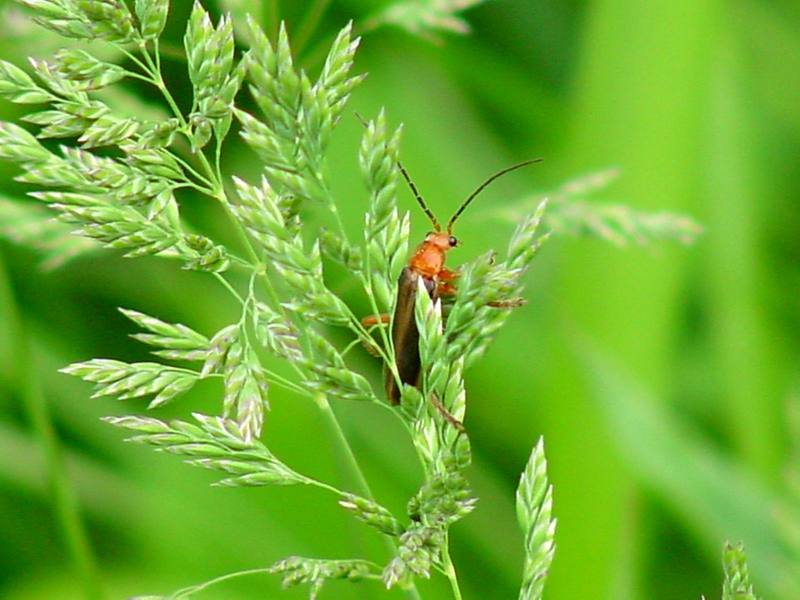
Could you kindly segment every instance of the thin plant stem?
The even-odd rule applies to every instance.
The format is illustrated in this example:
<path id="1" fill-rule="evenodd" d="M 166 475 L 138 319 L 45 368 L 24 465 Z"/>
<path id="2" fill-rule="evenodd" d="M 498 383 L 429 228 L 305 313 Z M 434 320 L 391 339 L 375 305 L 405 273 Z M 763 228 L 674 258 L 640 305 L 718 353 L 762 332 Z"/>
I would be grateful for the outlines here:
<path id="1" fill-rule="evenodd" d="M 373 498 L 372 492 L 360 466 L 339 422 L 326 396 L 321 394 L 315 397 L 317 403 L 326 419 L 326 422 L 334 436 L 343 448 L 344 452 L 345 458 L 354 476 L 355 483 L 359 489 L 359 493 L 371 499 Z"/>
<path id="2" fill-rule="evenodd" d="M 217 273 L 213 273 L 214 277 L 222 284 L 231 295 L 235 297 L 240 304 L 244 307 L 246 304 L 246 302 L 230 283 L 221 274 Z"/>
<path id="3" fill-rule="evenodd" d="M 268 567 L 262 567 L 253 569 L 245 570 L 227 574 L 210 580 L 203 583 L 185 588 L 174 593 L 167 597 L 170 600 L 180 600 L 202 591 L 214 585 L 237 578 L 242 577 L 260 574 L 270 574 L 272 570 Z"/>
<path id="4" fill-rule="evenodd" d="M 356 485 L 360 488 L 360 492 L 364 497 L 374 501 L 374 496 L 349 442 L 326 396 L 320 394 L 315 398 L 321 410 L 329 429 L 338 441 L 344 452 L 344 456 L 354 476 Z M 422 600 L 413 582 L 404 591 L 409 599 L 416 600 Z M 397 549 L 396 542 L 385 536 L 383 538 L 393 556 Z"/>
<path id="5" fill-rule="evenodd" d="M 447 576 L 453 593 L 454 600 L 462 600 L 462 595 L 460 589 L 458 580 L 454 565 L 451 558 L 449 550 L 449 536 L 445 534 L 445 538 L 442 550 L 443 573 Z"/>
<path id="6" fill-rule="evenodd" d="M 167 600 L 180 600 L 207 589 L 212 586 L 237 578 L 254 575 L 265 574 L 272 574 L 274 570 L 270 567 L 262 567 L 230 573 L 210 580 L 203 583 L 185 588 L 167 596 Z M 373 568 L 380 568 L 375 564 L 366 560 L 361 563 L 367 565 Z M 379 577 L 374 574 L 365 574 L 364 577 L 370 579 L 378 579 Z"/>
<path id="7" fill-rule="evenodd" d="M 17 342 L 15 367 L 23 406 L 43 454 L 54 516 L 68 553 L 82 582 L 84 596 L 89 600 L 101 600 L 104 596 L 99 582 L 95 557 L 80 512 L 79 502 L 66 472 L 60 442 L 53 423 L 51 414 L 34 367 L 29 338 L 17 307 L 11 303 L 7 326 L 14 332 L 13 337 Z M 0 263 L 0 284 L 5 278 L 5 273 Z"/>

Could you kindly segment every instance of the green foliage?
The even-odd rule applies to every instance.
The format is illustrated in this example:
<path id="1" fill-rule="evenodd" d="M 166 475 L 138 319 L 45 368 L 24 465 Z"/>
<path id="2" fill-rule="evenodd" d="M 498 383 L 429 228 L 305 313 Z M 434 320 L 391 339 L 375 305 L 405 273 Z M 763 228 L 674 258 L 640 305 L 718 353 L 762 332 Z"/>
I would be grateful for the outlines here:
<path id="1" fill-rule="evenodd" d="M 77 362 L 62 371 L 96 385 L 95 395 L 123 400 L 149 398 L 148 409 L 157 410 L 191 390 L 200 379 L 216 379 L 222 386 L 220 414 L 167 421 L 139 415 L 108 417 L 104 421 L 134 433 L 130 439 L 185 458 L 189 464 L 224 473 L 220 486 L 308 485 L 334 495 L 346 512 L 386 539 L 392 554 L 383 566 L 362 558 L 338 560 L 291 557 L 262 570 L 281 575 L 285 586 L 309 584 L 312 599 L 330 579 L 374 579 L 416 598 L 415 579 L 445 574 L 457 599 L 461 593 L 449 549 L 449 529 L 472 512 L 477 502 L 466 475 L 473 456 L 464 423 L 468 403 L 463 372 L 485 351 L 513 308 L 522 304 L 523 278 L 547 236 L 540 233 L 542 223 L 557 232 L 588 232 L 615 241 L 692 237 L 698 230 L 689 220 L 580 203 L 574 197 L 588 188 L 575 183 L 562 189 L 547 203 L 539 199 L 513 219 L 518 224 L 502 260 L 486 253 L 464 266 L 455 298 L 433 300 L 420 275 L 412 294 L 422 376 L 418 387 L 404 386 L 399 409 L 389 405 L 347 354 L 357 342 L 375 351 L 388 375 L 399 381 L 395 359 L 401 351 L 383 326 L 373 335 L 327 279 L 323 256 L 344 264 L 364 293 L 362 299 L 376 315 L 397 307 L 397 275 L 407 255 L 411 216 L 397 207 L 401 128 L 390 126 L 384 111 L 366 123 L 357 158 L 365 185 L 363 240 L 349 239 L 325 170 L 328 145 L 353 90 L 364 78 L 351 72 L 359 42 L 350 23 L 335 36 L 316 80 L 297 64 L 283 23 L 272 37 L 252 18 L 246 24 L 247 51 L 239 53 L 231 17 L 224 14 L 215 26 L 202 4 L 195 2 L 183 37 L 187 74 L 192 90 L 191 108 L 182 111 L 162 73 L 159 41 L 170 9 L 166 0 L 63 0 L 24 0 L 39 24 L 70 39 L 105 42 L 125 61 L 118 64 L 91 44 L 58 52 L 53 62 L 31 60 L 34 76 L 9 63 L 0 62 L 0 96 L 21 105 L 41 104 L 21 120 L 38 128 L 36 135 L 16 123 L 0 123 L 0 158 L 19 164 L 18 182 L 38 187 L 30 194 L 40 205 L 0 203 L 0 210 L 28 226 L 5 234 L 45 248 L 58 260 L 105 245 L 129 258 L 153 256 L 177 260 L 182 268 L 202 272 L 228 292 L 240 311 L 237 319 L 207 334 L 130 309 L 121 312 L 143 330 L 132 337 L 152 348 L 156 358 L 181 365 L 100 359 Z M 401 518 L 375 500 L 365 485 L 356 493 L 300 473 L 274 455 L 262 439 L 273 386 L 316 402 L 351 452 L 327 400 L 368 402 L 388 411 L 409 433 L 424 473 Z M 541 440 L 531 455 L 517 492 L 517 512 L 525 539 L 525 563 L 520 599 L 539 599 L 555 548 L 551 493 Z M 459 13 L 480 1 L 395 2 L 375 16 L 363 29 L 393 24 L 413 32 L 467 31 Z M 180 190 L 192 190 L 221 208 L 238 241 L 223 243 L 196 231 L 182 213 Z M 119 110 L 107 88 L 135 80 L 160 95 L 169 111 L 164 118 L 151 119 Z M 260 161 L 261 173 L 256 185 L 223 169 L 222 150 L 236 117 L 241 137 Z M 245 82 L 259 113 L 244 112 L 236 98 Z M 64 223 L 85 239 L 80 245 L 66 243 Z M 345 348 L 333 326 L 356 338 Z M 310 213 L 330 227 L 318 236 Z M 205 588 L 205 584 L 174 593 L 183 598 Z M 59 149 L 40 139 L 63 138 Z M 48 223 L 43 214 L 55 214 L 60 223 Z"/>

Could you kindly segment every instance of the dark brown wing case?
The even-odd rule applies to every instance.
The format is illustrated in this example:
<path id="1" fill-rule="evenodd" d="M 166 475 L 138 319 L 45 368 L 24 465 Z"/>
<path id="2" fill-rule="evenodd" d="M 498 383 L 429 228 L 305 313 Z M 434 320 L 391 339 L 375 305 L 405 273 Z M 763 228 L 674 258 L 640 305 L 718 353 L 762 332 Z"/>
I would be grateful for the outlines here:
<path id="1" fill-rule="evenodd" d="M 401 272 L 398 282 L 397 302 L 392 320 L 392 337 L 395 353 L 397 370 L 402 383 L 417 386 L 421 368 L 419 350 L 419 335 L 415 318 L 415 305 L 418 282 L 421 275 L 409 267 L 405 267 Z M 393 404 L 400 404 L 401 390 L 391 372 L 387 368 L 385 380 L 385 386 L 388 399 Z M 437 295 L 437 288 L 435 279 L 423 278 L 428 293 L 435 302 Z"/>

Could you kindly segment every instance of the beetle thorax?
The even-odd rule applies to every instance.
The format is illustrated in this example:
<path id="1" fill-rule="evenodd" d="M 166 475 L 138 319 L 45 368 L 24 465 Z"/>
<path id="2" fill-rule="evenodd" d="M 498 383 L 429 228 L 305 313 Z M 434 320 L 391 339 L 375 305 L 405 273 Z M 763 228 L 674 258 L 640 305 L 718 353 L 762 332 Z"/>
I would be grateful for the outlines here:
<path id="1" fill-rule="evenodd" d="M 434 232 L 427 235 L 424 242 L 420 244 L 409 262 L 410 267 L 424 276 L 430 278 L 436 277 L 444 267 L 446 252 L 452 248 L 450 242 L 451 236 L 443 232 Z"/>

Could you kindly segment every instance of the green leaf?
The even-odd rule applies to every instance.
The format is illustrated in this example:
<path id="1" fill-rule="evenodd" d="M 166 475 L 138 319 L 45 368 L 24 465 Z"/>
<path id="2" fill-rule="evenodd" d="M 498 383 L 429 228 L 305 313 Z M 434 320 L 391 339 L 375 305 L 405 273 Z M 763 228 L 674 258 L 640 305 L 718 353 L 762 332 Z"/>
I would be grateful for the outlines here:
<path id="1" fill-rule="evenodd" d="M 372 500 L 351 494 L 346 494 L 339 502 L 340 506 L 349 511 L 359 520 L 385 534 L 393 537 L 401 535 L 405 529 L 389 510 Z"/>
<path id="2" fill-rule="evenodd" d="M 83 134 L 91 125 L 91 121 L 59 110 L 48 110 L 26 115 L 23 120 L 30 123 L 43 126 L 37 137 L 41 139 L 54 138 L 77 137 Z"/>
<path id="3" fill-rule="evenodd" d="M 266 121 L 274 135 L 293 149 L 296 141 L 298 129 L 297 119 L 301 106 L 300 78 L 294 67 L 285 26 L 281 26 L 277 43 L 274 48 L 266 35 L 256 21 L 249 17 L 248 22 L 251 51 L 248 69 L 251 82 L 251 93 L 265 117 Z M 292 164 L 292 156 L 286 156 L 287 163 Z"/>
<path id="4" fill-rule="evenodd" d="M 449 365 L 445 360 L 446 340 L 444 333 L 441 300 L 432 301 L 423 277 L 418 277 L 415 304 L 415 320 L 419 336 L 419 350 L 421 369 L 423 376 L 423 389 L 426 396 L 433 394 L 442 395 L 442 388 L 448 373 Z"/>
<path id="5" fill-rule="evenodd" d="M 124 0 L 74 0 L 75 5 L 79 8 L 88 21 L 90 30 L 94 36 L 112 42 L 125 44 L 135 41 L 137 34 L 133 17 Z"/>
<path id="6" fill-rule="evenodd" d="M 320 75 L 314 87 L 324 93 L 324 100 L 330 110 L 333 124 L 337 123 L 352 90 L 364 79 L 363 75 L 348 77 L 353 65 L 355 55 L 360 42 L 360 38 L 352 39 L 352 32 L 353 26 L 351 22 L 339 32 L 331 47 Z"/>
<path id="7" fill-rule="evenodd" d="M 187 58 L 189 77 L 196 89 L 201 88 L 208 79 L 213 66 L 216 50 L 212 43 L 215 36 L 215 31 L 208 14 L 198 0 L 195 0 L 184 38 L 184 46 Z"/>
<path id="8" fill-rule="evenodd" d="M 399 584 L 404 584 L 412 580 L 413 576 L 428 578 L 438 556 L 438 550 L 444 542 L 443 531 L 440 527 L 430 527 L 420 523 L 413 523 L 399 538 L 397 554 L 384 569 L 382 573 L 382 579 L 387 588 L 392 588 Z"/>
<path id="9" fill-rule="evenodd" d="M 370 200 L 364 230 L 366 250 L 363 269 L 368 275 L 367 292 L 376 297 L 379 309 L 387 310 L 393 305 L 396 271 L 407 250 L 410 227 L 410 220 L 408 212 L 401 216 L 396 207 L 396 192 L 399 174 L 398 167 L 401 128 L 388 133 L 385 115 L 382 111 L 376 119 L 367 123 L 360 147 L 359 162 L 364 180 L 370 195 Z"/>
<path id="10" fill-rule="evenodd" d="M 448 463 L 440 470 L 427 478 L 417 493 L 408 503 L 408 513 L 413 521 L 418 521 L 429 527 L 435 527 L 446 528 L 465 517 L 473 511 L 478 501 L 472 494 L 467 481 L 460 469 L 454 463 Z"/>
<path id="11" fill-rule="evenodd" d="M 264 410 L 268 407 L 268 395 L 269 385 L 258 358 L 250 348 L 243 345 L 238 335 L 228 347 L 225 357 L 223 373 L 224 377 L 224 387 L 223 412 L 226 417 L 234 418 L 245 440 L 249 442 L 260 437 L 264 414 Z"/>
<path id="12" fill-rule="evenodd" d="M 275 354 L 292 362 L 299 362 L 304 358 L 299 341 L 299 334 L 295 325 L 281 314 L 264 303 L 257 302 L 253 309 L 253 327 L 260 342 Z"/>
<path id="13" fill-rule="evenodd" d="M 586 339 L 578 339 L 575 344 L 578 357 L 584 362 L 591 391 L 604 418 L 620 456 L 640 481 L 679 514 L 704 543 L 709 552 L 717 552 L 719 540 L 734 535 L 747 543 L 750 563 L 777 595 L 781 582 L 794 581 L 778 523 L 763 507 L 779 505 L 779 499 L 765 484 L 739 468 L 723 456 L 719 449 L 693 429 L 638 383 L 620 366 L 603 354 Z"/>
<path id="14" fill-rule="evenodd" d="M 33 20 L 40 25 L 65 37 L 80 39 L 90 39 L 95 35 L 92 27 L 83 13 L 79 10 L 74 2 L 63 2 L 59 0 L 17 0 L 34 12 Z"/>
<path id="15" fill-rule="evenodd" d="M 92 148 L 106 146 L 116 146 L 129 139 L 139 132 L 140 122 L 134 118 L 123 118 L 110 114 L 106 114 L 99 118 L 86 129 L 79 139 L 83 148 Z"/>
<path id="16" fill-rule="evenodd" d="M 126 251 L 125 256 L 132 257 L 163 253 L 191 260 L 197 257 L 194 253 L 187 254 L 178 245 L 181 241 L 180 236 L 163 216 L 153 220 L 149 220 L 132 206 L 117 206 L 109 205 L 102 196 L 61 192 L 38 192 L 31 195 L 50 204 L 51 208 L 58 212 L 61 220 L 81 225 L 80 234 L 86 237 L 100 241 L 112 248 L 122 249 Z"/>
<path id="17" fill-rule="evenodd" d="M 183 237 L 183 242 L 186 248 L 183 252 L 184 262 L 183 268 L 189 270 L 201 271 L 215 273 L 220 273 L 226 271 L 230 266 L 230 260 L 228 252 L 224 246 L 216 244 L 208 237 L 196 234 L 188 234 Z"/>
<path id="18" fill-rule="evenodd" d="M 342 356 L 335 347 L 321 335 L 310 327 L 304 334 L 309 340 L 314 353 L 313 357 L 303 357 L 301 363 L 309 373 L 309 379 L 303 382 L 304 386 L 313 392 L 326 394 L 346 400 L 372 401 L 377 402 L 374 392 L 366 378 L 348 368 Z"/>
<path id="19" fill-rule="evenodd" d="M 234 70 L 235 43 L 232 23 L 229 16 L 223 16 L 215 29 L 208 15 L 199 2 L 195 2 L 188 24 L 184 39 L 190 79 L 193 85 L 196 112 L 192 116 L 195 137 L 194 146 L 196 150 L 204 146 L 210 137 L 213 129 L 212 119 L 225 119 L 230 116 L 234 96 L 238 90 L 244 75 L 244 68 Z"/>
<path id="20" fill-rule="evenodd" d="M 524 303 L 522 279 L 542 245 L 547 239 L 547 235 L 538 236 L 538 230 L 546 210 L 546 201 L 542 201 L 534 212 L 526 217 L 517 227 L 509 244 L 507 259 L 497 262 L 493 253 L 483 255 L 463 267 L 456 298 L 448 316 L 447 327 L 448 346 L 447 350 L 448 360 L 462 356 L 468 366 L 485 351 L 496 333 L 508 318 L 512 309 Z"/>

